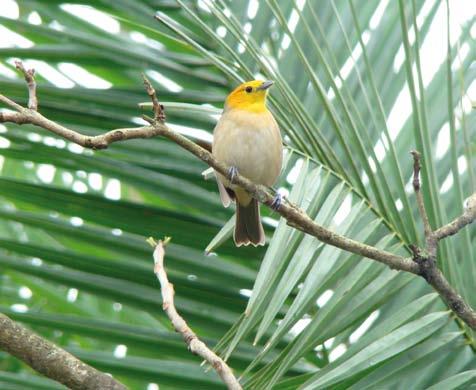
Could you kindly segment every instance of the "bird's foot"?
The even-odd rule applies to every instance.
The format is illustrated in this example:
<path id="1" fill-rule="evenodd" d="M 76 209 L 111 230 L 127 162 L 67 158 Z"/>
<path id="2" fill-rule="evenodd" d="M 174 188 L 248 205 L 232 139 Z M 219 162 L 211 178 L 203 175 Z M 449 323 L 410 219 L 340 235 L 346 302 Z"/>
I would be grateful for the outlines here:
<path id="1" fill-rule="evenodd" d="M 283 201 L 283 195 L 282 195 L 278 192 L 277 192 L 270 205 L 270 206 L 273 210 L 278 211 Z"/>
<path id="2" fill-rule="evenodd" d="M 230 181 L 230 183 L 233 183 L 235 179 L 238 174 L 238 170 L 235 166 L 231 166 L 228 170 L 228 178 Z"/>

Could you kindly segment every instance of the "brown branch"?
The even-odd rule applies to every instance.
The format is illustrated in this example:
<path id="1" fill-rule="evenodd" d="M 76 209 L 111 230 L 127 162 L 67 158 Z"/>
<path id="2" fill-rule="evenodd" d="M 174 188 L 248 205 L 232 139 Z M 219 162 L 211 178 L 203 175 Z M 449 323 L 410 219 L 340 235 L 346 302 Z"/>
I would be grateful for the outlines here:
<path id="1" fill-rule="evenodd" d="M 46 340 L 15 322 L 3 314 L 0 314 L 0 348 L 21 360 L 38 372 L 63 384 L 72 389 L 93 390 L 126 390 L 125 386 L 111 377 L 82 362 L 68 352 L 60 348 L 54 344 Z"/>
<path id="2" fill-rule="evenodd" d="M 440 240 L 455 234 L 467 225 L 475 221 L 476 217 L 476 193 L 472 194 L 467 202 L 467 205 L 462 215 L 446 225 L 441 227 L 432 233 L 436 240 Z"/>
<path id="3" fill-rule="evenodd" d="M 476 193 L 472 195 L 468 201 L 468 205 L 462 215 L 443 227 L 433 231 L 429 223 L 422 196 L 420 182 L 420 153 L 416 151 L 412 151 L 414 162 L 414 170 L 413 185 L 416 196 L 421 217 L 424 225 L 425 239 L 425 247 L 423 251 L 415 246 L 411 247 L 413 254 L 413 260 L 420 266 L 420 274 L 440 295 L 452 311 L 456 314 L 473 329 L 476 329 L 476 311 L 471 308 L 449 283 L 437 265 L 437 254 L 438 244 L 440 240 L 456 233 L 476 219 Z"/>
<path id="4" fill-rule="evenodd" d="M 145 74 L 142 75 L 143 79 L 143 82 L 147 93 L 152 102 L 153 109 L 154 115 L 154 120 L 164 122 L 165 118 L 164 107 L 159 103 L 155 90 L 150 82 L 145 75 Z"/>
<path id="5" fill-rule="evenodd" d="M 23 107 L 5 96 L 0 94 L 0 101 L 13 109 L 19 112 L 21 112 L 25 109 Z"/>
<path id="6" fill-rule="evenodd" d="M 201 341 L 176 310 L 174 303 L 174 288 L 168 279 L 164 264 L 165 246 L 171 238 L 167 238 L 158 242 L 153 253 L 154 263 L 154 271 L 160 284 L 163 302 L 162 306 L 164 311 L 170 320 L 174 329 L 182 336 L 190 351 L 204 359 L 214 368 L 229 390 L 241 390 L 242 388 L 229 366 L 223 360 L 207 347 L 205 343 Z"/>
<path id="7" fill-rule="evenodd" d="M 97 149 L 106 149 L 112 143 L 125 140 L 143 138 L 148 138 L 156 136 L 160 134 L 160 130 L 156 127 L 150 126 L 145 126 L 133 128 L 121 128 L 113 130 L 101 135 L 95 136 L 90 136 L 84 135 L 63 126 L 46 118 L 38 112 L 30 109 L 21 107 L 20 111 L 15 113 L 9 112 L 0 112 L 0 123 L 4 123 L 9 122 L 21 125 L 26 124 L 31 124 L 50 131 L 55 134 L 70 141 L 86 148 Z M 0 101 L 3 101 L 4 96 L 0 94 Z"/>
<path id="8" fill-rule="evenodd" d="M 421 168 L 420 164 L 421 156 L 419 152 L 415 150 L 411 151 L 411 153 L 413 155 L 414 163 L 413 170 L 414 168 L 413 177 L 413 185 L 417 201 L 418 208 L 423 222 L 425 237 L 431 232 L 431 226 L 429 222 L 428 216 L 426 212 L 423 196 L 421 190 L 420 192 L 421 187 L 420 182 L 420 172 Z"/>
<path id="9" fill-rule="evenodd" d="M 472 328 L 476 330 L 476 312 L 470 308 L 449 284 L 440 270 L 429 262 L 421 261 L 424 257 L 415 255 L 411 258 L 407 258 L 387 252 L 338 234 L 314 222 L 305 212 L 295 205 L 287 201 L 282 203 L 277 211 L 287 222 L 291 226 L 315 237 L 323 242 L 349 252 L 363 256 L 385 264 L 393 269 L 409 272 L 424 277 L 440 294 L 452 310 Z M 214 158 L 211 153 L 187 138 L 172 130 L 165 124 L 158 113 L 157 105 L 161 106 L 156 98 L 150 83 L 146 82 L 147 91 L 153 102 L 155 119 L 145 117 L 151 125 L 132 129 L 117 129 L 95 137 L 89 137 L 62 126 L 42 116 L 36 112 L 17 105 L 9 99 L 0 94 L 0 100 L 14 109 L 14 104 L 20 108 L 14 117 L 8 113 L 0 114 L 0 122 L 30 123 L 51 131 L 69 140 L 87 148 L 100 149 L 106 148 L 111 142 L 135 138 L 147 138 L 157 136 L 163 136 L 174 142 L 194 155 L 218 172 L 224 175 L 228 175 L 229 167 Z M 270 206 L 274 198 L 274 194 L 265 187 L 254 183 L 237 173 L 233 182 L 244 189 L 260 202 Z M 443 228 L 439 229 L 441 235 L 455 231 L 473 220 L 474 210 L 470 214 L 465 216 L 454 225 L 450 224 Z M 418 185 L 418 194 L 420 190 L 419 179 L 413 182 Z M 419 176 L 419 163 L 416 172 Z M 420 208 L 424 209 L 423 201 Z"/>
<path id="10" fill-rule="evenodd" d="M 292 203 L 287 202 L 282 204 L 277 211 L 280 215 L 286 219 L 288 224 L 296 228 L 317 238 L 321 241 L 347 251 L 367 257 L 385 264 L 392 268 L 418 274 L 419 270 L 418 266 L 410 259 L 406 259 L 402 257 L 337 234 L 330 230 L 316 223 L 302 210 Z M 214 158 L 212 154 L 185 137 L 171 130 L 163 124 L 157 123 L 160 129 L 160 135 L 164 136 L 190 152 L 221 174 L 226 175 L 228 174 L 229 167 Z M 255 184 L 238 173 L 234 179 L 234 183 L 244 189 L 260 202 L 269 206 L 271 205 L 274 199 L 274 194 L 265 187 L 260 185 Z"/>
<path id="11" fill-rule="evenodd" d="M 34 77 L 35 71 L 33 68 L 26 70 L 21 61 L 15 61 L 16 68 L 23 73 L 26 82 L 28 87 L 29 95 L 28 108 L 36 112 L 38 108 L 38 100 L 36 94 L 36 82 Z"/>

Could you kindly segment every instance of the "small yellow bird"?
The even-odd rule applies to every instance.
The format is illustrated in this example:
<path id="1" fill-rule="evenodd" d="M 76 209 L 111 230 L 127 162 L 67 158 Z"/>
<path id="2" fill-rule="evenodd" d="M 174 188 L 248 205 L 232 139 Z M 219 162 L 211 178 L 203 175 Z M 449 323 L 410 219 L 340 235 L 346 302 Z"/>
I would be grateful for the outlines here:
<path id="1" fill-rule="evenodd" d="M 221 200 L 224 206 L 228 207 L 232 199 L 236 199 L 236 220 L 234 234 L 234 241 L 237 246 L 253 244 L 254 246 L 264 245 L 265 239 L 263 228 L 260 219 L 259 203 L 244 190 L 232 184 L 233 178 L 237 172 L 257 184 L 272 186 L 280 174 L 282 163 L 282 141 L 280 131 L 277 123 L 270 111 L 266 107 L 266 99 L 268 88 L 273 85 L 273 81 L 264 81 L 254 80 L 240 85 L 227 96 L 223 113 L 214 130 L 212 153 L 215 158 L 231 167 L 228 177 L 216 173 Z M 279 207 L 280 200 L 279 195 L 273 203 Z"/>

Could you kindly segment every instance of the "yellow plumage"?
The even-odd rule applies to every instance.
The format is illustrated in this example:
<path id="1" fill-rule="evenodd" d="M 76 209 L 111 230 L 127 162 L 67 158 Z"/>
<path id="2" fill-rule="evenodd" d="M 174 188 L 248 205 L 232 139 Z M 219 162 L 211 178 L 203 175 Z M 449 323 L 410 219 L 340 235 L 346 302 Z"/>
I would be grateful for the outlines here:
<path id="1" fill-rule="evenodd" d="M 279 175 L 282 164 L 282 142 L 279 128 L 272 114 L 266 107 L 266 100 L 267 90 L 273 83 L 254 80 L 241 85 L 232 92 L 227 98 L 223 113 L 215 128 L 212 152 L 216 158 L 231 167 L 235 167 L 239 173 L 257 184 L 272 186 Z M 229 179 L 217 173 L 221 199 L 226 208 L 230 203 L 230 194 L 233 190 L 237 204 L 237 221 L 235 227 L 234 239 L 237 246 L 250 244 L 257 245 L 264 245 L 264 234 L 260 219 L 258 203 L 246 192 L 230 183 Z"/>

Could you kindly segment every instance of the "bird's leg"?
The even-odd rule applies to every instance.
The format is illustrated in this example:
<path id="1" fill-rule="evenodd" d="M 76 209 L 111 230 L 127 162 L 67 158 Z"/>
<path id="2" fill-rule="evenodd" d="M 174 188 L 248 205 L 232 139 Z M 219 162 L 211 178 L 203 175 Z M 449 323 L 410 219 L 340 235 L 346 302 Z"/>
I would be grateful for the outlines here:
<path id="1" fill-rule="evenodd" d="M 238 173 L 238 169 L 234 166 L 231 166 L 228 170 L 228 177 L 230 181 L 230 183 L 233 183 Z"/>
<path id="2" fill-rule="evenodd" d="M 278 192 L 276 192 L 275 197 L 274 197 L 272 202 L 271 202 L 270 206 L 273 210 L 278 211 L 281 205 L 283 200 L 283 196 Z"/>

